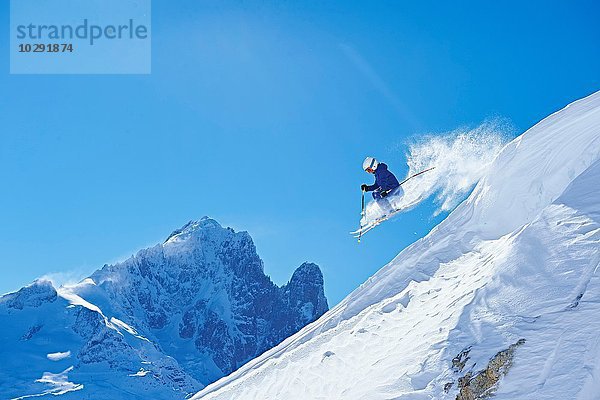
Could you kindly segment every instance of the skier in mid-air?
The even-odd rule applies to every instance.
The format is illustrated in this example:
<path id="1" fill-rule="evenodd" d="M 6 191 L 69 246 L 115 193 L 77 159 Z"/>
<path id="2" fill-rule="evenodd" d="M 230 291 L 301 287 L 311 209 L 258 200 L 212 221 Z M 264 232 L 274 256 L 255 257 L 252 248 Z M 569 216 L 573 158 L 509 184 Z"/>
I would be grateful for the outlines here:
<path id="1" fill-rule="evenodd" d="M 398 199 L 405 195 L 401 186 L 408 181 L 428 171 L 434 170 L 436 166 L 432 166 L 419 172 L 412 174 L 400 183 L 393 173 L 388 170 L 388 166 L 384 163 L 378 162 L 374 157 L 366 157 L 363 163 L 363 169 L 368 173 L 375 174 L 375 183 L 371 185 L 361 184 L 362 193 L 361 204 L 362 202 L 361 220 L 359 229 L 350 233 L 360 240 L 363 235 L 378 225 L 397 213 L 410 208 L 419 202 L 409 204 L 395 201 L 393 207 L 390 197 Z M 366 214 L 364 192 L 371 192 L 376 204 L 382 212 L 381 216 L 368 219 Z"/>
<path id="2" fill-rule="evenodd" d="M 385 163 L 379 162 L 374 157 L 366 157 L 363 163 L 363 169 L 368 173 L 375 174 L 375 183 L 371 185 L 364 184 L 360 185 L 362 190 L 368 192 L 373 192 L 372 195 L 375 200 L 380 200 L 386 197 L 400 187 L 400 183 L 392 172 L 390 171 Z"/>

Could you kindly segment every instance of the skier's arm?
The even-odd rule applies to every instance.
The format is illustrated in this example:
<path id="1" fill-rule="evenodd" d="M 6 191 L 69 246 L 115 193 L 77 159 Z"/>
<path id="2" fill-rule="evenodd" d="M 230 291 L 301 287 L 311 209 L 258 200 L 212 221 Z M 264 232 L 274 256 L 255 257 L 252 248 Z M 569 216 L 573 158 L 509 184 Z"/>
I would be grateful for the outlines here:
<path id="1" fill-rule="evenodd" d="M 373 191 L 379 188 L 379 185 L 376 183 L 372 184 L 374 185 L 367 185 L 365 189 L 366 193 L 367 192 Z"/>

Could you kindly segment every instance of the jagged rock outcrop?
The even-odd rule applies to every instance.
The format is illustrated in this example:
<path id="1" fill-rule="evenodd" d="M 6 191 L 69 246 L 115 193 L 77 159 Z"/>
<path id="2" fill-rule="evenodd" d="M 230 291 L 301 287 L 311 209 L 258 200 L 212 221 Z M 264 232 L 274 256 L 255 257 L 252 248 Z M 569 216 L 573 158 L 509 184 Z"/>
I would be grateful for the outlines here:
<path id="1" fill-rule="evenodd" d="M 482 370 L 475 373 L 469 371 L 462 377 L 458 379 L 459 392 L 455 400 L 471 400 L 484 399 L 493 395 L 502 376 L 506 375 L 512 366 L 513 359 L 516 348 L 524 344 L 525 340 L 521 339 L 506 349 L 497 353 L 489 362 L 487 366 Z M 458 356 L 458 358 L 467 361 L 469 349 L 464 357 Z M 460 363 L 460 372 L 464 366 L 464 363 Z"/>
<path id="2" fill-rule="evenodd" d="M 275 345 L 324 313 L 328 308 L 323 287 L 323 279 L 319 266 L 309 263 L 302 264 L 294 273 L 289 283 L 279 288 L 264 273 L 263 264 L 248 233 L 221 227 L 215 220 L 206 217 L 198 221 L 193 221 L 172 233 L 163 244 L 142 251 L 123 263 L 105 267 L 91 276 L 99 289 L 111 298 L 115 311 L 127 321 L 131 321 L 155 334 L 156 342 L 164 349 L 186 347 L 185 353 L 166 351 L 186 367 L 200 382 L 209 383 L 233 371 L 247 361 Z M 190 360 L 190 349 L 193 345 L 198 357 Z M 163 335 L 164 330 L 177 334 Z"/>

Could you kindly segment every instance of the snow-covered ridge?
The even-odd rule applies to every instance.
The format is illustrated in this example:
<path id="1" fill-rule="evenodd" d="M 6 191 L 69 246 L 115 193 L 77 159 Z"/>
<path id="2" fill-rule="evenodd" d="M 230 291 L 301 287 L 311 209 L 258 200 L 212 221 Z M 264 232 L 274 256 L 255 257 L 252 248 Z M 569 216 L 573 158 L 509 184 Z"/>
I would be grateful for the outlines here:
<path id="1" fill-rule="evenodd" d="M 323 287 L 323 276 L 318 266 L 307 262 L 298 267 L 287 284 L 279 288 L 264 273 L 263 264 L 248 233 L 225 228 L 212 219 L 205 217 L 173 232 L 164 243 L 142 250 L 125 262 L 105 266 L 76 285 L 54 288 L 49 281 L 40 280 L 0 299 L 0 339 L 0 398 L 24 398 L 43 395 L 61 395 L 67 398 L 126 398 L 181 399 L 240 366 L 316 319 L 328 309 Z"/>
<path id="2" fill-rule="evenodd" d="M 180 241 L 184 241 L 192 235 L 200 230 L 205 229 L 222 229 L 222 226 L 216 221 L 207 216 L 205 216 L 199 220 L 193 220 L 189 222 L 179 229 L 173 231 L 165 241 L 165 243 Z"/>
<path id="3" fill-rule="evenodd" d="M 7 294 L 1 297 L 0 298 L 0 304 L 4 304 L 9 308 L 18 309 L 22 309 L 26 307 L 38 307 L 47 302 L 52 302 L 56 300 L 57 296 L 57 292 L 50 281 L 46 280 L 36 280 L 33 283 L 22 288 L 16 292 Z"/>
<path id="4" fill-rule="evenodd" d="M 329 398 L 352 399 L 463 399 L 483 388 L 501 399 L 597 399 L 600 392 L 600 318 L 600 282 L 597 272 L 600 260 L 600 93 L 595 93 L 554 113 L 505 146 L 467 200 L 428 235 L 407 248 L 328 313 L 265 354 L 198 393 L 194 399 L 306 399 Z M 499 381 L 480 382 L 487 375 L 479 373 L 498 360 L 503 360 Z"/>

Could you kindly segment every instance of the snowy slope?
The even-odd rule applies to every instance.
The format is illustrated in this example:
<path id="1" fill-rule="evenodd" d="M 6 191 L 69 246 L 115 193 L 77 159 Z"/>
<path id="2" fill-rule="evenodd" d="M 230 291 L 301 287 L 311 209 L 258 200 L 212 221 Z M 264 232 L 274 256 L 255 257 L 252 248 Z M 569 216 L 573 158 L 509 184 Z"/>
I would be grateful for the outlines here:
<path id="1" fill-rule="evenodd" d="M 600 92 L 573 103 L 547 118 L 505 146 L 467 200 L 428 235 L 407 248 L 328 313 L 270 351 L 198 393 L 194 399 L 464 399 L 483 398 L 495 391 L 497 399 L 600 399 L 600 280 L 597 271 L 600 261 Z"/>
<path id="2" fill-rule="evenodd" d="M 0 344 L 0 399 L 40 397 L 44 394 L 61 395 L 67 398 L 102 398 L 103 393 L 117 399 L 120 392 L 130 398 L 145 395 L 155 398 L 184 397 L 186 393 L 200 385 L 172 359 L 167 357 L 150 342 L 124 323 L 106 315 L 99 308 L 66 289 L 56 290 L 49 281 L 37 281 L 17 292 L 0 298 Z M 141 382 L 139 376 L 146 369 L 153 373 Z M 91 281 L 87 280 L 83 285 L 91 285 Z"/>
<path id="3" fill-rule="evenodd" d="M 248 233 L 221 227 L 216 221 L 205 217 L 173 232 L 164 243 L 141 251 L 122 263 L 106 266 L 78 284 L 55 289 L 49 281 L 38 281 L 16 292 L 0 297 L 0 398 L 17 399 L 55 395 L 75 399 L 181 399 L 234 370 L 322 315 L 328 308 L 323 288 L 323 278 L 319 267 L 310 263 L 301 264 L 286 285 L 278 287 L 264 274 L 263 265 Z"/>

